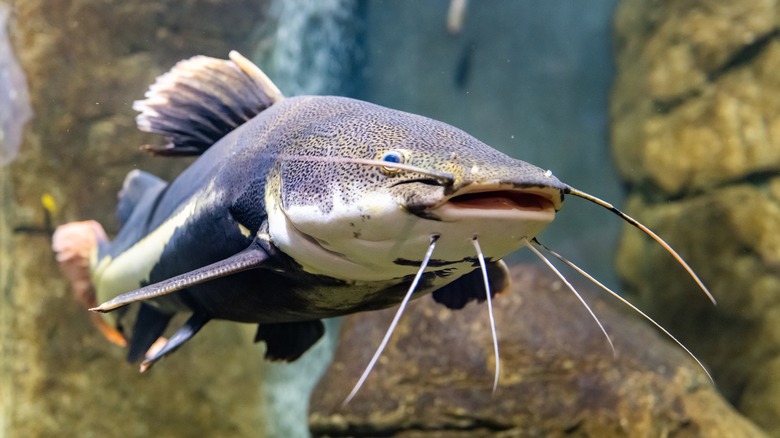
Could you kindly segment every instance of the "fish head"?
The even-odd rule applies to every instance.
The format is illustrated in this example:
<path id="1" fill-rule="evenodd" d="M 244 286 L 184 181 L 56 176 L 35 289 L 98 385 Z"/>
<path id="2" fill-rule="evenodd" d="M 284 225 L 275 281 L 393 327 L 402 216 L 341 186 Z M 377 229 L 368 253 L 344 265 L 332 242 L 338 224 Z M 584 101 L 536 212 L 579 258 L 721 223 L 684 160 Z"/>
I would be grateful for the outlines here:
<path id="1" fill-rule="evenodd" d="M 423 117 L 362 103 L 358 109 L 339 114 L 336 122 L 318 124 L 292 148 L 297 154 L 279 160 L 278 196 L 267 200 L 271 236 L 277 245 L 310 272 L 353 281 L 375 281 L 403 277 L 414 273 L 434 236 L 438 238 L 432 265 L 473 269 L 477 257 L 472 239 L 477 238 L 487 260 L 497 260 L 518 249 L 550 223 L 562 205 L 564 185 L 548 171 L 508 156 L 450 125 Z"/>

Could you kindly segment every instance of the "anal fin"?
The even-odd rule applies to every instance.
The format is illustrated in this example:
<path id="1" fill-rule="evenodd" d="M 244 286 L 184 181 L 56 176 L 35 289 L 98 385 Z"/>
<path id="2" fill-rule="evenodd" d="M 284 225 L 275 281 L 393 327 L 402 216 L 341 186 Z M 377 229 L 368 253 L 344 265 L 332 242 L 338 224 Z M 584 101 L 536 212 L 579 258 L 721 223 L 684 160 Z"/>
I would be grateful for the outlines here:
<path id="1" fill-rule="evenodd" d="M 210 319 L 206 314 L 197 312 L 192 314 L 182 327 L 169 339 L 163 347 L 152 356 L 143 361 L 141 365 L 140 371 L 143 372 L 149 369 L 158 361 L 167 355 L 173 352 L 180 347 L 198 333 L 199 331 Z"/>
<path id="2" fill-rule="evenodd" d="M 324 333 L 324 326 L 321 320 L 309 320 L 311 321 L 265 324 L 259 324 L 255 338 L 255 342 L 265 341 L 267 347 L 265 355 L 266 359 L 274 361 L 293 361 L 297 359 L 319 340 Z"/>
<path id="3" fill-rule="evenodd" d="M 433 292 L 432 296 L 435 301 L 451 309 L 462 309 L 468 302 L 473 301 L 482 302 L 486 300 L 484 281 L 480 270 L 476 269 L 452 282 Z M 507 266 L 503 261 L 499 260 L 500 261 L 487 263 L 486 266 L 492 297 L 508 288 L 510 281 L 510 275 Z"/>

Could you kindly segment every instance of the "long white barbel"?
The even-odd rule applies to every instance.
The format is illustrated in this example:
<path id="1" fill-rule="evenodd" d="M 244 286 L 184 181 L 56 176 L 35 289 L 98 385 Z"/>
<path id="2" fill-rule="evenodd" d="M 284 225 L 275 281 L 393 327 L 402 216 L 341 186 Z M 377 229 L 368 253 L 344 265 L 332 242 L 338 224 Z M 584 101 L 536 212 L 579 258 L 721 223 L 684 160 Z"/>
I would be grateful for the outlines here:
<path id="1" fill-rule="evenodd" d="M 346 405 L 352 400 L 364 383 L 381 354 L 386 347 L 388 342 L 416 288 L 426 268 L 434 250 L 437 241 L 439 236 L 435 235 L 431 237 L 431 242 L 426 253 L 419 269 L 414 279 L 402 301 L 384 337 L 371 360 L 358 381 L 349 394 L 342 403 L 342 407 Z"/>
<path id="2" fill-rule="evenodd" d="M 574 188 L 568 185 L 564 185 L 564 193 L 573 195 L 587 200 L 609 210 L 620 217 L 625 221 L 637 228 L 653 239 L 675 258 L 677 262 L 681 265 L 694 280 L 702 291 L 703 291 L 713 304 L 717 304 L 713 295 L 683 258 L 667 243 L 661 237 L 632 217 L 613 206 L 612 204 L 599 198 Z"/>
<path id="3" fill-rule="evenodd" d="M 629 301 L 609 288 L 572 262 L 555 251 L 547 247 L 534 238 L 533 242 L 537 245 L 562 262 L 566 264 L 589 280 L 594 283 L 627 306 L 651 323 L 677 344 L 681 348 L 695 361 L 708 377 L 712 383 L 714 380 L 709 372 L 700 360 L 680 341 L 666 329 L 645 313 Z"/>
<path id="4" fill-rule="evenodd" d="M 553 264 L 537 249 L 526 240 L 524 240 L 525 245 L 545 263 L 558 277 L 574 294 L 583 305 L 594 320 L 604 335 L 613 353 L 613 357 L 617 355 L 616 350 L 612 341 L 603 325 L 584 299 L 573 286 Z"/>
<path id="5" fill-rule="evenodd" d="M 498 384 L 500 371 L 500 359 L 496 326 L 492 304 L 492 299 L 485 260 L 476 235 L 472 240 L 472 241 L 476 251 L 480 265 L 486 293 L 486 297 L 488 308 L 491 331 L 493 343 L 495 362 L 494 379 L 492 391 L 495 393 Z"/>

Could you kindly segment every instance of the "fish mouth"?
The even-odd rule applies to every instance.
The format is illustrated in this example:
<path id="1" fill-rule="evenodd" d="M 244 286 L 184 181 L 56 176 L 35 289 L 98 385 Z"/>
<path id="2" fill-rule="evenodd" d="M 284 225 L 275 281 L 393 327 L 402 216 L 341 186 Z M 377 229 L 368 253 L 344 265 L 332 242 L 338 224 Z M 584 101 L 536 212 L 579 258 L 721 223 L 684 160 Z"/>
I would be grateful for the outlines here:
<path id="1" fill-rule="evenodd" d="M 531 219 L 550 222 L 560 206 L 560 190 L 542 187 L 537 188 L 489 187 L 472 186 L 449 197 L 430 210 L 428 214 L 444 221 L 470 220 L 483 218 L 488 219 L 526 220 Z"/>
<path id="2" fill-rule="evenodd" d="M 473 193 L 466 193 L 452 197 L 447 202 L 461 208 L 495 209 L 504 210 L 502 209 L 543 210 L 553 207 L 553 203 L 548 197 L 535 193 L 531 193 L 523 191 L 500 190 L 498 191 L 485 191 Z"/>

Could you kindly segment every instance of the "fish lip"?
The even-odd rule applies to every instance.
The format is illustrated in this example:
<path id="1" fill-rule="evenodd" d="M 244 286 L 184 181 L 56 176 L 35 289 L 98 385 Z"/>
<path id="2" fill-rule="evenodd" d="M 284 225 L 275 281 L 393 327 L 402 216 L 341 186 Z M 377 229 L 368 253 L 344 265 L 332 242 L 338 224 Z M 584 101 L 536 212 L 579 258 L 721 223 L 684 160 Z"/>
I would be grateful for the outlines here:
<path id="1" fill-rule="evenodd" d="M 426 210 L 423 215 L 429 218 L 443 221 L 464 219 L 493 218 L 499 216 L 525 218 L 531 216 L 547 217 L 555 214 L 560 208 L 562 204 L 562 192 L 554 187 L 533 185 L 527 186 L 520 186 L 513 184 L 492 183 L 488 184 L 469 184 L 444 197 L 437 203 Z"/>

